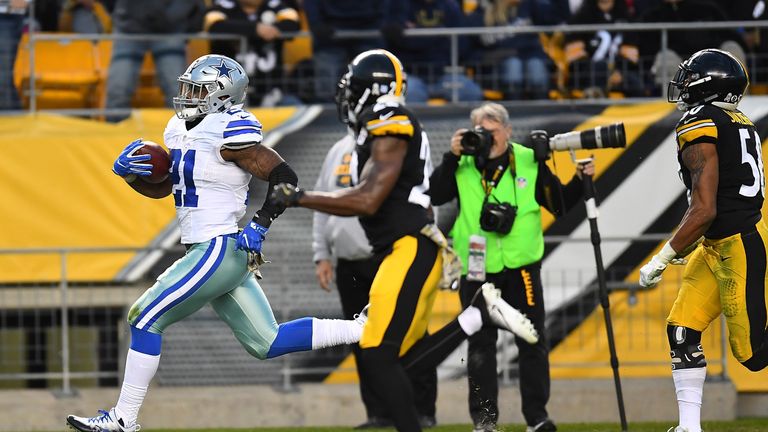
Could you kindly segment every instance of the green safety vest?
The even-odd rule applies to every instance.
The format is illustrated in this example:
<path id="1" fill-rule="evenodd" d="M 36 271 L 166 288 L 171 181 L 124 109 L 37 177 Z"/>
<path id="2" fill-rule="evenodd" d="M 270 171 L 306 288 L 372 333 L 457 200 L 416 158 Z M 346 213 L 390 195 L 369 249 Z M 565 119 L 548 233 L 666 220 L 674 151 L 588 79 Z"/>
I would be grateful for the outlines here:
<path id="1" fill-rule="evenodd" d="M 456 181 L 458 189 L 459 211 L 451 232 L 453 247 L 462 262 L 462 274 L 467 275 L 470 235 L 479 235 L 486 238 L 486 273 L 499 273 L 505 268 L 518 268 L 540 260 L 543 256 L 544 246 L 540 206 L 535 199 L 538 164 L 535 160 L 533 150 L 517 143 L 510 143 L 514 156 L 515 180 L 510 168 L 506 169 L 498 183 L 491 193 L 491 202 L 507 202 L 518 207 L 514 225 L 507 235 L 482 230 L 480 226 L 480 216 L 485 194 L 481 172 L 476 168 L 474 156 L 462 155 L 456 173 Z"/>

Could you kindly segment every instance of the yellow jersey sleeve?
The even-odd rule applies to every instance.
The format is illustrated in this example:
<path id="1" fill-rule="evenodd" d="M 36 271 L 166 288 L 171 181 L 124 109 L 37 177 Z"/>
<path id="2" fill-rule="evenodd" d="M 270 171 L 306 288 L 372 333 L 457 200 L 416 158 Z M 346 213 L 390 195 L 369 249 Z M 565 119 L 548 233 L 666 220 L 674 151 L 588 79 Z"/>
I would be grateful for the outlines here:
<path id="1" fill-rule="evenodd" d="M 716 124 L 712 118 L 690 117 L 683 119 L 676 128 L 676 137 L 679 150 L 682 150 L 686 145 L 704 142 L 716 144 L 718 137 L 718 130 Z"/>
<path id="2" fill-rule="evenodd" d="M 380 109 L 372 111 L 372 114 L 365 123 L 365 128 L 370 136 L 389 136 L 387 135 L 412 137 L 414 134 L 414 126 L 410 117 L 407 113 L 398 106 L 386 106 Z"/>

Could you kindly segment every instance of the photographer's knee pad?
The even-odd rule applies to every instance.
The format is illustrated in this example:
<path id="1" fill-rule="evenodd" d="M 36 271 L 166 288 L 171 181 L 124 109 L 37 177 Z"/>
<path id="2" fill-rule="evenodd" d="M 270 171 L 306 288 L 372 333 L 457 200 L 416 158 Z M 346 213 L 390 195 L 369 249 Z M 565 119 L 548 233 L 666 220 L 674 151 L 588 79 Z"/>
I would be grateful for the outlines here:
<path id="1" fill-rule="evenodd" d="M 671 349 L 670 353 L 672 360 L 672 369 L 675 370 L 706 367 L 706 362 L 701 343 L 701 332 L 683 326 L 667 325 L 667 331 L 668 339 Z"/>

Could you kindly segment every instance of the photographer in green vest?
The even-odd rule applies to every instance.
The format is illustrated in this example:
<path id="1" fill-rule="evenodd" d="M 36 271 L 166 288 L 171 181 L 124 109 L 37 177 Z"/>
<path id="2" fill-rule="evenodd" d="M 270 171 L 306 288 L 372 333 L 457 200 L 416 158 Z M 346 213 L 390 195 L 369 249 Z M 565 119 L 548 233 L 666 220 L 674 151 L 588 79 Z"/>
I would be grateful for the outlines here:
<path id="1" fill-rule="evenodd" d="M 503 299 L 529 317 L 541 336 L 537 344 L 531 345 L 519 338 L 515 338 L 519 351 L 520 388 L 523 414 L 530 432 L 557 431 L 554 422 L 549 418 L 546 408 L 550 393 L 550 381 L 548 355 L 549 349 L 544 326 L 545 316 L 540 270 L 544 247 L 541 214 L 542 205 L 555 216 L 561 215 L 581 201 L 583 194 L 581 173 L 594 174 L 594 164 L 590 162 L 580 167 L 569 183 L 564 186 L 544 162 L 535 161 L 533 149 L 511 141 L 512 128 L 506 107 L 496 103 L 486 103 L 472 111 L 470 117 L 473 129 L 458 129 L 452 137 L 450 151 L 445 153 L 442 164 L 436 168 L 430 178 L 432 205 L 440 205 L 458 198 L 458 215 L 451 231 L 454 249 L 463 264 L 459 295 L 465 305 L 484 282 L 492 282 L 501 290 Z M 498 390 L 496 352 L 497 330 L 485 328 L 469 338 L 468 352 L 469 408 L 476 432 L 496 431 L 498 416 Z"/>

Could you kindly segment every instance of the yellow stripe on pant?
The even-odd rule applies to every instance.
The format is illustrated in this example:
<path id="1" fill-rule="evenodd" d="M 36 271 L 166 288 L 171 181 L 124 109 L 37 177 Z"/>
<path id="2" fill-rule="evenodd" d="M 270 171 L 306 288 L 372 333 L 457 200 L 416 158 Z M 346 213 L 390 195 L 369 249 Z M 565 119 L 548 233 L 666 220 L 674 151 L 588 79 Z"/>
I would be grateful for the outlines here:
<path id="1" fill-rule="evenodd" d="M 384 258 L 378 270 L 370 291 L 370 306 L 367 320 L 360 343 L 361 348 L 373 348 L 385 343 L 399 345 L 401 356 L 426 333 L 429 317 L 437 292 L 437 285 L 441 274 L 442 258 L 437 245 L 422 235 L 412 236 L 408 235 L 399 239 L 393 244 L 391 253 Z"/>

